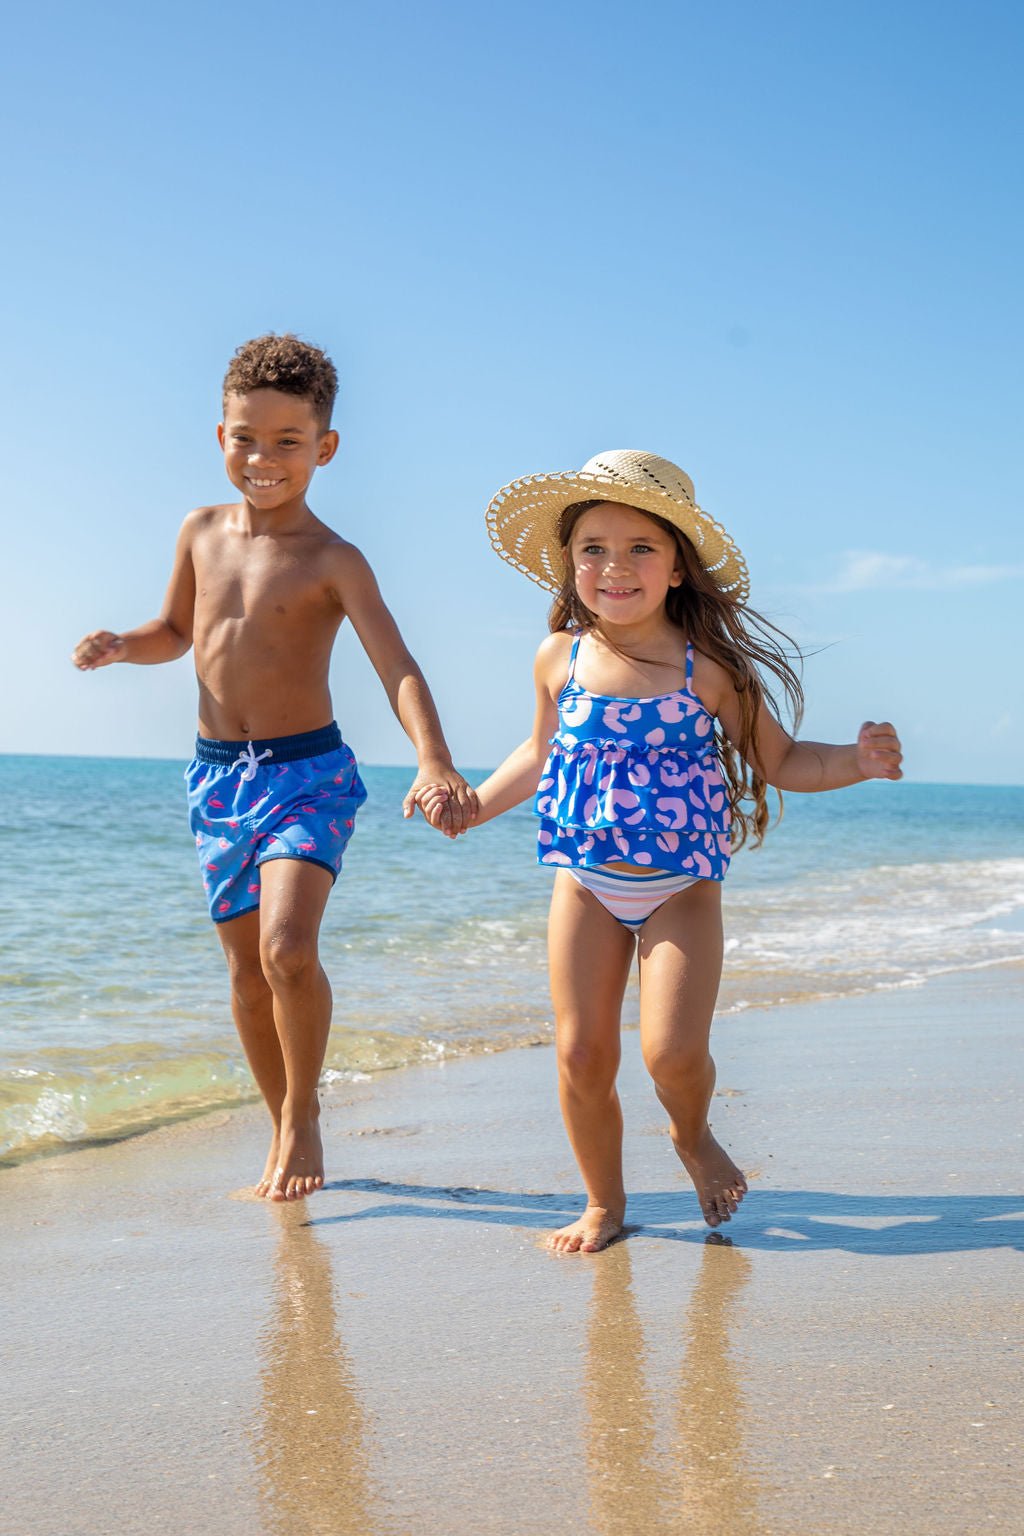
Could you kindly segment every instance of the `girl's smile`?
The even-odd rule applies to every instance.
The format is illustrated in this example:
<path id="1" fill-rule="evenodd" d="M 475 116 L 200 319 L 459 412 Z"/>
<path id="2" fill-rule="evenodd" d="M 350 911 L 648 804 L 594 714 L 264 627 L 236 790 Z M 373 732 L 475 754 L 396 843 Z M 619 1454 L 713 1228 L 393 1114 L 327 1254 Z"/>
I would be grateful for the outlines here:
<path id="1" fill-rule="evenodd" d="M 682 582 L 675 539 L 642 512 L 623 503 L 599 503 L 582 514 L 573 532 L 570 548 L 577 594 L 585 607 L 599 616 L 609 617 L 612 613 L 633 624 L 663 610 L 668 589 Z"/>

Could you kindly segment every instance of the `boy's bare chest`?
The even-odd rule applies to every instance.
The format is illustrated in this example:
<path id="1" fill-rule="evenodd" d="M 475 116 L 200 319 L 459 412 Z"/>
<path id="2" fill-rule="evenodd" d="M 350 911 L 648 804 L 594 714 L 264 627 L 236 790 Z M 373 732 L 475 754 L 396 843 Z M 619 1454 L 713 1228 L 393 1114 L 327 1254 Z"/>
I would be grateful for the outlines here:
<path id="1" fill-rule="evenodd" d="M 194 554 L 197 617 L 213 622 L 220 618 L 295 617 L 311 608 L 322 610 L 332 604 L 316 549 L 304 541 L 296 547 L 269 540 L 232 540 L 217 540 Z"/>

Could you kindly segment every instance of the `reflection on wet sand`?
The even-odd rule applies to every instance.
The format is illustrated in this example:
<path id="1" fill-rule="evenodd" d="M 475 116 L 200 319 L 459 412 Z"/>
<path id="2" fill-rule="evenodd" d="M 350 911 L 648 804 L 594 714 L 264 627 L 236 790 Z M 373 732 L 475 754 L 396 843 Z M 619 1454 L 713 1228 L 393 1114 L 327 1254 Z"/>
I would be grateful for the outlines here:
<path id="1" fill-rule="evenodd" d="M 700 1270 L 687 1313 L 687 1340 L 681 1368 L 676 1421 L 676 1458 L 679 1468 L 680 1514 L 684 1516 L 686 1529 L 695 1533 L 728 1531 L 733 1536 L 753 1536 L 758 1531 L 757 1510 L 758 1481 L 745 1456 L 743 1441 L 744 1398 L 729 1348 L 731 1328 L 737 1324 L 736 1301 L 751 1272 L 751 1260 L 738 1248 L 708 1242 L 704 1249 Z"/>
<path id="2" fill-rule="evenodd" d="M 674 1533 L 756 1536 L 757 1482 L 745 1464 L 742 1437 L 743 1397 L 729 1351 L 729 1331 L 736 1318 L 736 1300 L 750 1273 L 750 1261 L 742 1252 L 722 1243 L 705 1245 L 687 1312 L 683 1361 L 645 1359 L 645 1341 L 632 1289 L 629 1243 L 613 1246 L 594 1267 L 585 1383 L 588 1478 L 594 1528 L 604 1536 L 670 1536 Z M 657 1427 L 659 1401 L 677 1397 L 667 1452 L 659 1451 Z"/>
<path id="3" fill-rule="evenodd" d="M 290 1536 L 371 1536 L 376 1528 L 364 1415 L 352 1367 L 339 1336 L 329 1253 L 313 1229 L 301 1223 L 301 1212 L 286 1208 L 281 1213 L 273 1283 L 275 1302 L 260 1338 L 263 1415 L 256 1429 L 256 1454 L 262 1473 L 260 1494 L 268 1515 L 267 1530 Z"/>
<path id="4" fill-rule="evenodd" d="M 632 1536 L 670 1531 L 671 1508 L 655 1456 L 656 1412 L 645 1382 L 645 1343 L 632 1289 L 631 1260 L 628 1243 L 618 1243 L 606 1251 L 594 1265 L 584 1387 L 587 1415 L 588 1483 L 595 1527 L 604 1536 Z"/>

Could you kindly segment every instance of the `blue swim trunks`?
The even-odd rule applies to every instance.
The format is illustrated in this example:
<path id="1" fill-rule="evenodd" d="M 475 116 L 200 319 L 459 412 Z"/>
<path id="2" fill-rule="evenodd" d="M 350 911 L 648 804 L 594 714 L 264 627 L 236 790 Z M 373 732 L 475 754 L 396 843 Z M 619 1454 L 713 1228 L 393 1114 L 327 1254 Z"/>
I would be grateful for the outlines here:
<path id="1" fill-rule="evenodd" d="M 325 867 L 336 880 L 353 829 L 355 813 L 367 797 L 353 754 L 342 740 L 337 724 L 319 730 L 265 741 L 223 741 L 197 737 L 195 757 L 186 772 L 190 827 L 193 832 L 213 922 L 225 922 L 259 907 L 261 864 L 279 858 L 307 860 Z"/>

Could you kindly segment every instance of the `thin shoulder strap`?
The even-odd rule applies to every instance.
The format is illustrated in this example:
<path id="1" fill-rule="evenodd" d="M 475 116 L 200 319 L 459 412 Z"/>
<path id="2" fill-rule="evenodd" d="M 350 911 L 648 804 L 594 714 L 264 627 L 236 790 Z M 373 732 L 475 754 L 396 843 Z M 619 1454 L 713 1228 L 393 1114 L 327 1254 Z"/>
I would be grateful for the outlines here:
<path id="1" fill-rule="evenodd" d="M 685 687 L 687 691 L 692 691 L 694 652 L 692 642 L 688 641 L 686 647 L 685 670 Z"/>
<path id="2" fill-rule="evenodd" d="M 580 643 L 583 637 L 584 631 L 580 629 L 575 632 L 569 658 L 569 667 L 566 682 L 574 681 L 574 675 L 577 656 Z"/>

